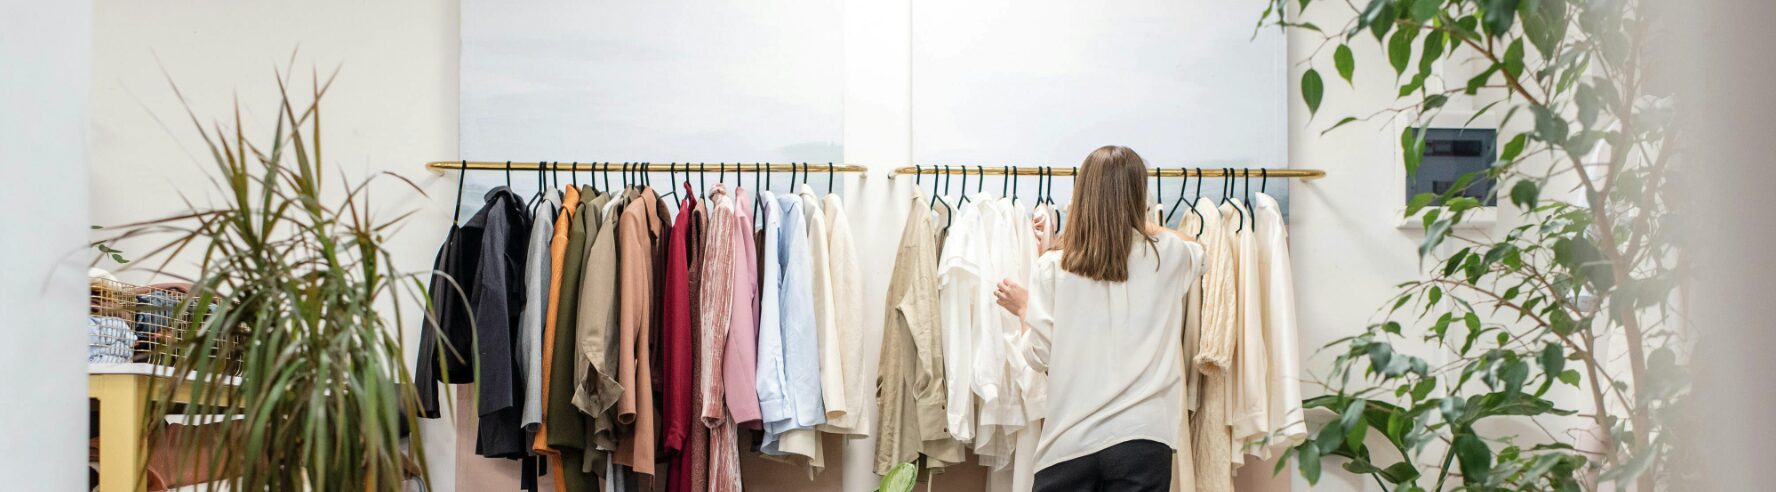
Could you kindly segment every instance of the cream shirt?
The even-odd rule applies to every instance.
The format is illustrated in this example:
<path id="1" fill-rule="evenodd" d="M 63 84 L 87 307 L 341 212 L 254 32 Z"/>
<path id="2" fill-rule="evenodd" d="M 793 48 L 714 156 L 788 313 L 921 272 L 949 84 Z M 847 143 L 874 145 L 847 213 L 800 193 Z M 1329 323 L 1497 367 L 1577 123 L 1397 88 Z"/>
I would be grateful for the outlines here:
<path id="1" fill-rule="evenodd" d="M 1235 469 L 1243 465 L 1249 447 L 1263 439 L 1270 430 L 1268 376 L 1268 350 L 1263 323 L 1258 271 L 1259 260 L 1252 217 L 1239 215 L 1246 212 L 1246 204 L 1236 199 L 1222 206 L 1225 228 L 1234 247 L 1236 290 L 1234 306 L 1237 313 L 1237 343 L 1234 355 L 1232 396 L 1229 417 L 1234 447 L 1231 460 Z"/>
<path id="2" fill-rule="evenodd" d="M 1304 442 L 1309 434 L 1304 420 L 1299 377 L 1299 356 L 1287 233 L 1278 201 L 1262 192 L 1253 199 L 1256 213 L 1259 265 L 1258 271 L 1262 305 L 1262 318 L 1267 350 L 1268 419 L 1271 433 L 1265 446 L 1256 450 L 1261 458 L 1268 459 L 1275 453 Z"/>
<path id="3" fill-rule="evenodd" d="M 823 200 L 825 221 L 828 231 L 828 265 L 831 279 L 835 320 L 840 348 L 838 361 L 841 367 L 845 402 L 843 415 L 836 417 L 830 415 L 824 431 L 857 436 L 868 435 L 869 421 L 865 415 L 875 392 L 867 390 L 874 385 L 866 379 L 863 369 L 863 309 L 862 276 L 851 231 L 841 198 L 835 194 L 828 194 Z"/>
<path id="4" fill-rule="evenodd" d="M 1148 242 L 1138 240 L 1130 252 L 1129 279 L 1124 282 L 1098 282 L 1061 270 L 1059 251 L 1047 253 L 1038 260 L 1030 284 L 1026 320 L 1029 326 L 1017 342 L 1031 368 L 1047 373 L 1051 391 L 1066 398 L 1049 398 L 1044 429 L 1036 448 L 1038 470 L 1124 442 L 1147 439 L 1176 448 L 1183 383 L 1176 340 L 1182 337 L 1184 295 L 1201 270 L 1204 249 L 1164 232 Z"/>

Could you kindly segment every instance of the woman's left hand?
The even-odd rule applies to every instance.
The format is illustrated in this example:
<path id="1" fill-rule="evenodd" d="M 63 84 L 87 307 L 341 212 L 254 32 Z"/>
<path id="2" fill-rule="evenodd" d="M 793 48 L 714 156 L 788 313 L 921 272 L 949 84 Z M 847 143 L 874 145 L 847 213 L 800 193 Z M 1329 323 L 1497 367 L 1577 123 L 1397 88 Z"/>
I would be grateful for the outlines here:
<path id="1" fill-rule="evenodd" d="M 996 303 L 1013 315 L 1022 318 L 1025 310 L 1028 294 L 1025 288 L 1012 280 L 1006 279 L 997 284 L 995 292 Z"/>

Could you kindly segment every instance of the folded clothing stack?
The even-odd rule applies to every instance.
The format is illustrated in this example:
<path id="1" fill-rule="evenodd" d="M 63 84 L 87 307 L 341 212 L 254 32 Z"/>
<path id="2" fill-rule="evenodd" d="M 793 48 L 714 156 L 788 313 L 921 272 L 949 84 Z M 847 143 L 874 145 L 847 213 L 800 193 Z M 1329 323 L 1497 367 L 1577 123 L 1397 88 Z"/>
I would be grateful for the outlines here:
<path id="1" fill-rule="evenodd" d="M 89 363 L 122 363 L 129 362 L 134 351 L 133 347 L 137 339 L 137 335 L 125 319 L 112 316 L 89 316 L 88 328 L 89 334 Z"/>

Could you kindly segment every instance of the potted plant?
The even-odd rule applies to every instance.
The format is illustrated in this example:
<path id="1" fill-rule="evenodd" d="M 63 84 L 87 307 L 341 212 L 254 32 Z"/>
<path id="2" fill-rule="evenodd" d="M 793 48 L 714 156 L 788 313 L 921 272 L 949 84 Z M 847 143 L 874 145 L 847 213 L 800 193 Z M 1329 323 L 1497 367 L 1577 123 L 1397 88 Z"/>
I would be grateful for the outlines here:
<path id="1" fill-rule="evenodd" d="M 1317 114 L 1327 87 L 1321 68 L 1329 65 L 1348 84 L 1357 66 L 1383 64 L 1393 70 L 1402 106 L 1328 122 L 1326 131 L 1380 116 L 1411 115 L 1399 141 L 1407 173 L 1415 172 L 1425 152 L 1424 123 L 1456 97 L 1475 97 L 1476 114 L 1500 117 L 1502 149 L 1491 168 L 1463 177 L 1445 193 L 1416 195 L 1405 212 L 1422 224 L 1424 277 L 1401 284 L 1376 323 L 1327 347 L 1336 357 L 1326 378 L 1328 393 L 1305 403 L 1338 415 L 1291 452 L 1308 481 L 1318 481 L 1323 461 L 1371 478 L 1391 490 L 1583 490 L 1674 487 L 1665 472 L 1678 436 L 1666 430 L 1689 391 L 1684 361 L 1687 330 L 1679 293 L 1686 258 L 1673 239 L 1675 200 L 1668 192 L 1679 133 L 1672 124 L 1673 100 L 1650 81 L 1650 46 L 1663 27 L 1640 0 L 1367 0 L 1354 3 L 1317 0 L 1270 0 L 1261 23 L 1310 34 L 1331 57 L 1312 56 L 1299 84 L 1306 108 Z M 1525 222 L 1496 238 L 1460 227 L 1484 204 L 1462 192 L 1488 179 L 1499 182 Z M 1513 431 L 1489 422 L 1510 421 L 1533 424 L 1568 414 L 1589 422 L 1581 432 Z M 1479 65 L 1468 80 L 1440 80 L 1434 69 L 1443 60 Z M 1306 9 L 1344 9 L 1342 25 L 1319 25 L 1299 19 Z M 1376 42 L 1386 60 L 1359 60 L 1351 45 Z M 1567 392 L 1585 403 L 1569 409 L 1556 404 L 1552 392 Z M 1605 357 L 1610 342 L 1625 349 L 1619 358 Z M 1554 188 L 1556 182 L 1574 182 L 1577 192 Z M 1404 340 L 1429 349 L 1401 348 Z"/>

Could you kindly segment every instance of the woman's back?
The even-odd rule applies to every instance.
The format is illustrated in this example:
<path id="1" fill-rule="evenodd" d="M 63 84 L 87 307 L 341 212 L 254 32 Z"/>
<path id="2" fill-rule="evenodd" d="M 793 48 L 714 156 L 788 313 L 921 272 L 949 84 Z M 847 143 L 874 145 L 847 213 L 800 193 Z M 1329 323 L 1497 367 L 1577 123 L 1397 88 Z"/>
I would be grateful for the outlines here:
<path id="1" fill-rule="evenodd" d="M 1126 282 L 1098 281 L 1063 270 L 1060 251 L 1050 252 L 1039 259 L 1032 279 L 1026 320 L 1029 327 L 1019 344 L 1033 367 L 1048 374 L 1049 392 L 1047 420 L 1037 451 L 1039 469 L 1133 440 L 1151 440 L 1174 448 L 1188 443 L 1177 443 L 1179 402 L 1183 387 L 1180 365 L 1184 297 L 1201 271 L 1202 247 L 1163 231 L 1156 236 L 1134 240 L 1128 259 Z"/>

